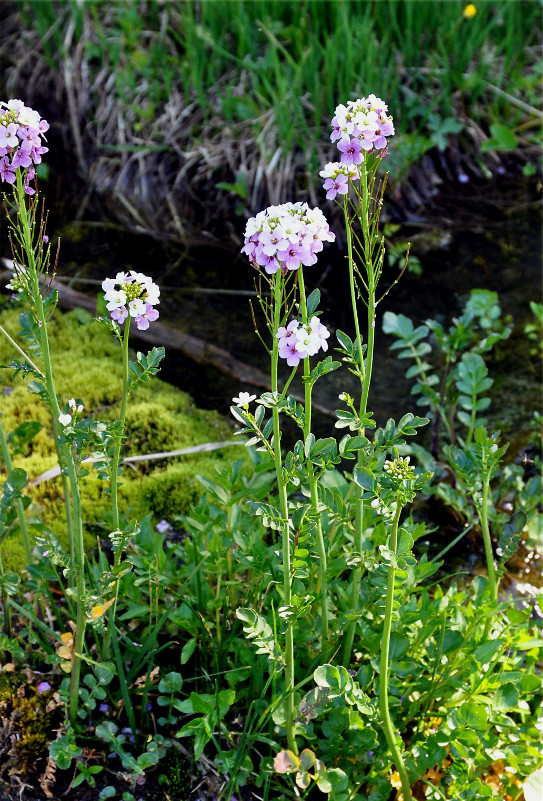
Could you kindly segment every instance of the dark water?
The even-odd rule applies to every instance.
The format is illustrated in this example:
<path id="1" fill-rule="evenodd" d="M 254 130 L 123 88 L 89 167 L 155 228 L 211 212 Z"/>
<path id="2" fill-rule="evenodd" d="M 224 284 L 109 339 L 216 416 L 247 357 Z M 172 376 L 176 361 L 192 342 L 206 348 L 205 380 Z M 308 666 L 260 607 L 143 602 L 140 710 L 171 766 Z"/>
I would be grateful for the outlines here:
<path id="1" fill-rule="evenodd" d="M 531 358 L 522 327 L 531 319 L 530 300 L 541 301 L 541 213 L 535 185 L 504 183 L 493 187 L 493 194 L 470 188 L 463 197 L 443 197 L 444 208 L 405 228 L 401 237 L 413 239 L 412 253 L 421 260 L 421 276 L 407 272 L 378 308 L 376 348 L 370 406 L 379 425 L 391 416 L 397 419 L 407 411 L 416 411 L 404 373 L 411 362 L 399 363 L 388 349 L 393 340 L 381 332 L 382 314 L 387 310 L 408 315 L 418 324 L 429 317 L 445 322 L 460 313 L 471 289 L 480 288 L 497 291 L 504 316 L 515 321 L 512 336 L 488 362 L 494 382 L 494 422 L 512 437 L 523 434 L 534 409 L 541 407 L 541 375 L 535 359 Z M 267 372 L 269 359 L 255 333 L 249 298 L 231 292 L 253 290 L 255 274 L 242 256 L 232 262 L 226 252 L 199 253 L 196 261 L 182 264 L 165 280 L 186 287 L 213 289 L 215 294 L 167 292 L 162 307 L 164 318 L 190 333 L 222 347 L 244 361 Z M 354 334 L 345 261 L 334 245 L 327 246 L 314 267 L 305 269 L 307 292 L 318 286 L 322 294 L 322 321 L 332 329 L 338 328 Z M 162 375 L 191 392 L 199 403 L 227 412 L 231 397 L 240 389 L 255 392 L 249 385 L 241 387 L 214 370 L 191 365 L 188 358 L 170 353 Z M 346 390 L 357 396 L 357 381 L 344 369 L 323 378 L 315 388 L 315 400 L 328 409 L 338 408 L 338 393 Z M 329 433 L 334 421 L 318 414 L 314 419 L 320 435 Z M 256 297 L 252 303 L 259 332 L 270 342 Z M 382 284 L 383 290 L 395 279 L 397 267 L 383 270 Z M 300 383 L 292 385 L 295 391 L 302 392 Z M 365 311 L 361 310 L 362 325 Z"/>
<path id="2" fill-rule="evenodd" d="M 410 316 L 417 325 L 429 317 L 445 323 L 461 311 L 471 289 L 482 288 L 497 291 L 503 313 L 515 323 L 512 335 L 487 362 L 494 381 L 492 423 L 520 446 L 533 411 L 541 406 L 541 371 L 537 358 L 529 355 L 530 346 L 523 335 L 523 327 L 531 319 L 530 300 L 541 301 L 541 186 L 538 181 L 519 178 L 455 187 L 453 192 L 440 194 L 439 205 L 425 209 L 396 235 L 412 242 L 411 254 L 420 260 L 422 268 L 420 276 L 408 271 L 378 307 L 375 362 L 369 404 L 379 425 L 391 417 L 398 419 L 407 411 L 417 411 L 410 393 L 411 384 L 402 377 L 410 362 L 398 362 L 388 348 L 394 339 L 381 333 L 382 314 L 388 310 Z M 78 290 L 97 294 L 101 280 L 129 267 L 153 276 L 162 285 L 161 321 L 231 352 L 236 358 L 268 373 L 268 356 L 255 333 L 250 298 L 245 294 L 254 291 L 255 272 L 244 257 L 228 250 L 202 249 L 183 254 L 147 237 L 132 235 L 117 227 L 92 220 L 62 224 L 52 216 L 49 236 L 62 236 L 58 275 L 72 278 Z M 242 390 L 260 393 L 259 387 L 243 386 L 215 368 L 198 365 L 186 355 L 168 349 L 161 376 L 191 394 L 199 406 L 227 413 L 233 396 Z M 307 292 L 318 286 L 321 290 L 322 321 L 330 328 L 354 334 L 345 260 L 335 244 L 327 244 L 314 267 L 305 269 Z M 321 379 L 315 389 L 315 401 L 332 411 L 339 406 L 337 395 L 345 390 L 357 397 L 358 387 L 354 377 L 343 369 Z M 314 423 L 318 435 L 332 434 L 333 418 L 316 414 Z M 271 341 L 256 297 L 251 298 L 255 321 L 267 342 Z M 384 268 L 381 284 L 383 292 L 397 275 L 397 268 Z M 301 383 L 293 382 L 292 390 L 301 393 Z M 236 220 L 241 237 L 244 218 Z M 332 205 L 324 201 L 322 208 L 328 214 Z M 2 242 L 2 255 L 7 255 L 6 241 Z M 361 319 L 363 331 L 365 310 L 362 306 Z"/>

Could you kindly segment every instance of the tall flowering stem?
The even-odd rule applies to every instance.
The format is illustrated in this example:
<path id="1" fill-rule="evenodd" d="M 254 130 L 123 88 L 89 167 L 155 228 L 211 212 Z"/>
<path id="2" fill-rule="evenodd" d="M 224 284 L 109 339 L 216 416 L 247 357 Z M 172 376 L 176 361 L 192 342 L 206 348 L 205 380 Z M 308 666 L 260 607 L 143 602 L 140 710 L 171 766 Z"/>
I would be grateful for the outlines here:
<path id="1" fill-rule="evenodd" d="M 315 531 L 317 550 L 319 557 L 319 587 L 321 611 L 321 651 L 325 652 L 328 638 L 328 595 L 327 572 L 327 557 L 319 511 L 318 490 L 313 463 L 308 461 L 307 466 L 311 503 L 316 527 Z M 304 359 L 304 397 L 305 405 L 304 428 L 304 442 L 311 431 L 312 403 L 312 385 L 309 380 L 310 370 L 310 359 L 308 355 Z M 309 326 L 303 267 L 298 270 L 298 279 L 300 295 L 300 309 L 303 323 L 306 328 Z"/>
<path id="2" fill-rule="evenodd" d="M 25 266 L 20 274 L 21 280 L 26 283 L 33 314 L 39 330 L 41 351 L 44 364 L 44 375 L 47 398 L 52 411 L 53 432 L 58 448 L 60 464 L 64 466 L 69 486 L 69 494 L 65 493 L 66 508 L 72 564 L 71 588 L 76 598 L 76 624 L 69 695 L 69 715 L 72 725 L 76 724 L 79 699 L 79 689 L 81 666 L 81 656 L 83 651 L 86 624 L 85 603 L 86 586 L 85 579 L 85 558 L 80 493 L 75 461 L 71 449 L 65 445 L 60 445 L 59 421 L 61 414 L 54 383 L 53 371 L 47 329 L 47 316 L 43 300 L 32 237 L 33 227 L 32 220 L 26 205 L 26 177 L 19 168 L 16 172 L 15 191 L 20 229 L 20 245 L 26 257 Z"/>
<path id="3" fill-rule="evenodd" d="M 361 386 L 359 415 L 362 420 L 366 417 L 373 362 L 376 298 L 376 290 L 382 268 L 385 241 L 377 235 L 384 181 L 379 192 L 375 192 L 376 171 L 381 157 L 386 154 L 387 139 L 395 133 L 392 117 L 388 113 L 388 107 L 379 97 L 371 95 L 337 106 L 332 122 L 331 142 L 336 142 L 340 155 L 340 162 L 328 163 L 321 173 L 327 198 L 332 200 L 341 195 L 347 235 L 350 292 L 356 335 L 356 348 L 359 360 L 358 370 Z M 355 617 L 359 610 L 362 570 L 360 561 L 362 548 L 364 508 L 361 490 L 356 488 L 357 494 L 353 548 L 358 564 L 353 570 L 351 588 L 351 606 Z M 356 626 L 356 616 L 347 627 L 343 644 L 342 660 L 344 665 L 350 664 Z M 363 353 L 357 301 L 360 296 L 367 307 L 367 341 L 365 359 Z M 360 450 L 356 464 L 361 467 L 364 457 Z M 353 190 L 356 204 L 349 195 L 349 187 Z M 360 285 L 364 287 L 366 298 L 361 294 Z M 362 427 L 360 434 L 365 435 Z"/>
<path id="4" fill-rule="evenodd" d="M 296 319 L 285 325 L 289 305 L 285 298 L 286 275 L 290 272 L 299 271 L 302 266 L 314 265 L 325 241 L 334 241 L 335 235 L 331 233 L 323 213 L 317 208 L 311 209 L 304 203 L 286 203 L 278 206 L 272 206 L 248 220 L 245 231 L 245 241 L 242 250 L 255 269 L 264 271 L 269 277 L 273 306 L 268 323 L 272 335 L 271 364 L 271 389 L 276 399 L 283 397 L 299 363 L 320 349 L 326 350 L 329 333 L 315 315 L 311 320 L 307 320 L 307 306 L 302 324 Z M 282 603 L 286 611 L 287 627 L 285 637 L 286 732 L 289 750 L 298 753 L 294 732 L 294 622 L 291 618 L 292 590 L 291 544 L 290 540 L 291 524 L 289 518 L 286 482 L 281 455 L 281 435 L 279 410 L 275 404 L 272 408 L 273 448 L 280 511 L 282 522 L 283 593 Z M 278 358 L 284 358 L 293 371 L 280 395 L 278 386 Z M 305 396 L 309 402 L 307 431 L 311 416 L 311 394 Z M 308 361 L 304 370 L 307 376 L 309 367 Z M 313 498 L 317 498 L 315 487 Z"/>
<path id="5" fill-rule="evenodd" d="M 120 455 L 125 424 L 128 396 L 129 370 L 128 365 L 129 361 L 128 354 L 128 349 L 130 326 L 130 316 L 126 321 L 122 341 L 122 392 L 118 435 L 115 442 L 113 458 L 110 468 L 110 481 L 112 520 L 113 531 L 117 531 L 119 526 L 118 482 Z M 116 552 L 115 557 L 115 564 L 117 564 L 121 556 L 120 552 Z"/>
<path id="6" fill-rule="evenodd" d="M 381 645 L 379 684 L 379 705 L 384 731 L 393 761 L 400 776 L 404 801 L 411 801 L 412 797 L 409 780 L 401 752 L 398 746 L 396 736 L 389 712 L 389 697 L 388 690 L 390 641 L 394 604 L 395 574 L 394 560 L 397 555 L 399 518 L 402 510 L 402 506 L 398 497 L 396 509 L 392 523 L 389 544 L 389 549 L 392 555 L 388 568 L 385 614 Z"/>
<path id="7" fill-rule="evenodd" d="M 343 206 L 347 235 L 349 281 L 355 329 L 357 351 L 359 358 L 359 375 L 361 391 L 359 409 L 359 417 L 364 420 L 368 411 L 368 402 L 373 366 L 377 299 L 376 292 L 383 265 L 383 243 L 378 238 L 378 226 L 380 206 L 384 185 L 374 197 L 378 160 L 366 153 L 357 169 L 358 185 L 351 181 L 356 198 L 356 205 L 345 196 Z M 361 488 L 356 488 L 357 493 L 353 547 L 355 554 L 361 555 L 362 550 L 364 519 L 364 505 Z M 359 611 L 361 590 L 362 567 L 359 563 L 353 570 L 351 585 L 351 604 L 354 615 Z M 350 663 L 356 627 L 356 618 L 346 628 L 342 657 L 344 666 Z M 367 334 L 366 348 L 364 354 L 358 312 L 358 299 L 363 297 L 359 286 L 361 282 L 365 292 L 364 302 L 366 306 Z M 363 451 L 358 451 L 357 465 L 361 466 L 364 458 Z M 363 427 L 359 432 L 363 437 L 366 431 Z M 360 234 L 354 228 L 357 221 Z"/>
<path id="8" fill-rule="evenodd" d="M 130 389 L 129 374 L 129 339 L 131 322 L 133 318 L 139 330 L 146 330 L 151 322 L 155 321 L 160 316 L 155 306 L 159 303 L 160 289 L 149 277 L 130 269 L 129 273 L 119 271 L 115 278 L 106 278 L 102 283 L 107 309 L 110 313 L 112 321 L 111 325 L 116 335 L 121 342 L 122 356 L 122 388 L 120 414 L 114 438 L 113 456 L 109 464 L 109 475 L 111 499 L 111 511 L 113 534 L 117 536 L 120 529 L 120 519 L 118 497 L 120 455 L 123 441 L 127 406 Z M 118 580 L 115 585 L 115 596 L 113 604 L 108 613 L 108 624 L 103 646 L 104 658 L 108 657 L 115 621 L 115 614 L 119 588 Z M 114 548 L 114 568 L 118 567 L 122 557 L 122 547 Z M 124 331 L 121 338 L 120 325 L 124 323 Z"/>
<path id="9" fill-rule="evenodd" d="M 290 539 L 290 525 L 286 486 L 284 478 L 281 451 L 281 435 L 279 415 L 279 410 L 275 406 L 272 410 L 273 428 L 273 445 L 276 476 L 279 498 L 280 511 L 283 523 L 282 534 L 283 588 L 283 606 L 287 607 L 291 606 L 292 589 Z M 286 708 L 286 730 L 288 746 L 293 752 L 297 754 L 297 746 L 294 734 L 294 625 L 288 618 L 285 636 L 285 678 Z M 282 317 L 283 291 L 284 281 L 280 270 L 272 278 L 273 305 L 273 325 L 275 332 L 280 328 Z M 273 393 L 278 395 L 278 372 L 279 342 L 274 336 L 271 359 L 271 388 Z"/>

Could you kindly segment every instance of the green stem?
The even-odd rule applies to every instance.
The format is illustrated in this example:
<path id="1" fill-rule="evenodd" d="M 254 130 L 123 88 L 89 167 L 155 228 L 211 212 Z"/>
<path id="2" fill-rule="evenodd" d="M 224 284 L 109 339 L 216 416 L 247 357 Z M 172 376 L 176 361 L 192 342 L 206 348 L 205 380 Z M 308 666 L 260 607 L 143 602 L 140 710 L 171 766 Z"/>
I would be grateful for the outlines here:
<path id="1" fill-rule="evenodd" d="M 72 506 L 70 500 L 70 484 L 69 479 L 64 469 L 71 458 L 67 448 L 60 444 L 59 429 L 59 420 L 60 410 L 55 389 L 43 301 L 32 241 L 32 226 L 26 205 L 26 195 L 24 191 L 22 170 L 18 169 L 16 173 L 17 179 L 16 186 L 17 194 L 18 216 L 20 222 L 23 239 L 23 247 L 28 260 L 28 275 L 31 286 L 31 302 L 35 318 L 39 325 L 41 352 L 44 364 L 43 376 L 52 413 L 52 426 L 57 458 L 62 471 L 61 477 L 63 488 L 67 530 L 71 557 L 74 558 L 74 539 L 75 533 L 73 529 Z"/>
<path id="2" fill-rule="evenodd" d="M 279 416 L 279 411 L 275 406 L 272 410 L 274 445 L 274 456 L 281 515 L 283 520 L 282 541 L 283 573 L 283 605 L 287 607 L 291 605 L 291 566 L 290 543 L 290 523 L 288 515 L 288 507 L 286 487 L 284 479 L 281 452 L 281 434 Z M 287 627 L 285 635 L 285 673 L 286 715 L 286 732 L 288 746 L 294 753 L 298 753 L 294 732 L 294 639 L 293 623 L 287 621 Z M 274 303 L 273 344 L 271 359 L 271 387 L 273 394 L 278 393 L 278 341 L 275 335 L 281 323 L 283 279 L 279 271 L 274 277 L 273 289 Z"/>
<path id="3" fill-rule="evenodd" d="M 76 624 L 69 695 L 69 717 L 71 725 L 75 726 L 77 719 L 81 665 L 81 657 L 83 650 L 86 624 L 85 603 L 85 556 L 80 495 L 76 466 L 71 450 L 67 446 L 61 450 L 67 476 L 67 484 L 65 491 L 66 513 L 71 526 L 70 547 L 73 571 L 73 576 L 70 582 L 72 590 L 75 590 L 76 604 Z M 45 312 L 39 288 L 37 273 L 32 276 L 36 314 L 40 331 L 41 343 L 47 392 L 53 412 L 53 435 L 58 442 L 58 419 L 60 411 L 54 386 L 46 324 Z M 71 498 L 71 509 L 67 498 Z"/>
<path id="4" fill-rule="evenodd" d="M 113 457 L 109 468 L 112 518 L 112 530 L 115 532 L 119 530 L 120 520 L 118 501 L 118 485 L 120 454 L 122 446 L 125 424 L 128 398 L 129 370 L 128 365 L 129 361 L 128 352 L 129 335 L 131 319 L 129 315 L 126 319 L 122 342 L 122 392 L 119 422 L 120 422 L 118 437 L 115 442 Z M 112 638 L 114 630 L 119 588 L 119 580 L 115 584 L 115 601 L 108 611 L 108 621 L 102 651 L 103 659 L 108 660 Z M 118 567 L 122 557 L 122 551 L 119 547 L 114 553 L 114 566 Z"/>
<path id="5" fill-rule="evenodd" d="M 23 545 L 25 553 L 25 557 L 28 565 L 32 564 L 33 560 L 32 555 L 31 541 L 27 525 L 24 506 L 22 498 L 16 499 L 16 506 L 20 529 L 23 541 Z M 13 471 L 13 466 L 7 440 L 1 420 L 2 415 L 0 413 L 0 449 L 8 476 Z"/>
<path id="6" fill-rule="evenodd" d="M 344 209 L 346 222 L 350 288 L 361 374 L 361 395 L 359 416 L 364 417 L 366 412 L 372 373 L 374 346 L 376 285 L 374 267 L 371 256 L 371 248 L 369 224 L 369 193 L 366 160 L 364 160 L 360 176 L 362 207 L 359 217 L 364 241 L 364 257 L 368 291 L 367 312 L 367 326 L 368 324 L 366 358 L 362 355 L 362 344 L 358 319 L 351 230 L 346 203 Z M 363 534 L 364 503 L 361 497 L 362 489 L 357 487 L 357 494 L 355 510 L 355 525 L 353 545 L 353 551 L 361 556 L 362 550 Z M 360 564 L 352 570 L 351 593 L 351 605 L 353 613 L 357 614 L 360 608 L 360 603 L 362 576 L 362 565 Z M 342 664 L 349 667 L 357 622 L 355 619 L 349 623 L 345 633 L 342 655 Z M 362 467 L 363 452 L 358 450 L 357 466 Z M 365 428 L 360 430 L 360 436 L 365 436 Z"/>
<path id="7" fill-rule="evenodd" d="M 379 704 L 384 731 L 393 761 L 400 776 L 404 801 L 411 801 L 412 797 L 409 780 L 403 759 L 396 740 L 396 736 L 389 713 L 388 683 L 390 639 L 392 624 L 394 597 L 395 575 L 395 563 L 391 560 L 388 569 L 386 603 L 384 624 L 381 645 L 381 650 L 379 684 Z M 395 555 L 397 550 L 398 526 L 402 508 L 397 498 L 397 509 L 393 520 L 390 538 L 389 549 Z"/>
<path id="8" fill-rule="evenodd" d="M 490 477 L 487 470 L 483 483 L 483 487 L 481 507 L 479 515 L 484 544 L 487 566 L 488 577 L 490 588 L 492 603 L 497 606 L 498 598 L 498 584 L 490 535 L 488 520 L 488 512 L 489 488 Z M 489 617 L 485 626 L 484 637 L 488 636 L 492 623 L 492 618 Z"/>
<path id="9" fill-rule="evenodd" d="M 129 373 L 128 364 L 129 360 L 128 355 L 128 348 L 130 325 L 130 315 L 126 320 L 122 343 L 122 393 L 120 415 L 120 428 L 118 437 L 115 443 L 113 459 L 110 469 L 110 482 L 112 513 L 112 523 L 114 532 L 119 529 L 118 486 L 118 476 L 119 470 L 120 454 L 124 432 L 128 395 L 128 389 Z M 115 565 L 119 564 L 121 556 L 120 551 L 115 554 Z"/>
<path id="10" fill-rule="evenodd" d="M 47 330 L 47 323 L 32 240 L 32 225 L 26 206 L 26 196 L 24 192 L 22 170 L 18 170 L 16 188 L 17 192 L 18 212 L 22 235 L 22 244 L 28 260 L 28 275 L 32 294 L 31 301 L 36 321 L 39 328 L 46 389 L 52 412 L 53 433 L 60 465 L 62 468 L 67 522 L 72 560 L 73 575 L 70 584 L 77 600 L 76 626 L 69 695 L 69 716 L 72 726 L 76 725 L 79 697 L 79 684 L 86 623 L 85 606 L 85 580 L 84 563 L 85 557 L 83 537 L 82 514 L 77 473 L 74 459 L 70 448 L 59 444 L 58 420 L 60 411 L 54 384 L 52 365 Z"/>
<path id="11" fill-rule="evenodd" d="M 315 477 L 313 463 L 308 460 L 307 465 L 311 504 L 316 524 L 316 544 L 319 557 L 319 585 L 321 613 L 321 652 L 326 651 L 328 636 L 328 597 L 327 574 L 327 556 L 319 510 L 317 481 Z M 311 431 L 312 403 L 312 386 L 307 379 L 310 374 L 310 357 L 305 357 L 304 362 L 304 392 L 305 396 L 304 437 L 304 442 Z M 300 265 L 298 273 L 300 296 L 300 306 L 303 324 L 309 326 L 303 269 Z"/>

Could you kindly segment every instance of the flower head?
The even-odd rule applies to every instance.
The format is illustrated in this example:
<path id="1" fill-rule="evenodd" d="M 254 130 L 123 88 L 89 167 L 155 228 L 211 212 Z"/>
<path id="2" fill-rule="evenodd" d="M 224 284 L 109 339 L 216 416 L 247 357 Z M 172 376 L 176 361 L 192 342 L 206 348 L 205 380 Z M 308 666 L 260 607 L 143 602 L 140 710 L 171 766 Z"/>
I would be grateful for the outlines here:
<path id="1" fill-rule="evenodd" d="M 141 273 L 131 270 L 130 273 L 120 272 L 114 278 L 105 278 L 102 284 L 107 309 L 110 313 L 112 319 L 120 325 L 129 317 L 134 317 L 138 330 L 147 330 L 150 322 L 154 322 L 159 316 L 159 312 L 153 307 L 159 304 L 160 289 L 150 278 Z"/>
<path id="2" fill-rule="evenodd" d="M 11 99 L 6 103 L 0 101 L 0 179 L 11 184 L 15 183 L 15 174 L 17 169 L 22 169 L 24 173 L 24 189 L 27 194 L 35 194 L 29 183 L 34 177 L 35 173 L 33 166 L 41 163 L 41 156 L 49 150 L 41 144 L 43 136 L 49 127 L 48 123 L 40 117 L 39 113 L 28 107 L 21 101 L 17 99 Z"/>
<path id="3" fill-rule="evenodd" d="M 328 349 L 327 339 L 330 335 L 329 331 L 320 321 L 317 316 L 312 316 L 307 325 L 302 325 L 297 321 L 293 321 L 286 327 L 280 327 L 275 335 L 279 342 L 279 347 L 278 351 L 279 357 L 285 359 L 290 367 L 294 367 L 298 365 L 301 359 L 314 355 L 321 349 L 325 351 Z"/>
<path id="4" fill-rule="evenodd" d="M 256 269 L 264 268 L 265 272 L 270 275 L 280 271 L 296 271 L 302 264 L 308 266 L 316 263 L 317 258 L 316 254 L 322 250 L 322 241 L 334 241 L 335 235 L 330 231 L 326 219 L 319 208 L 310 209 L 307 204 L 298 202 L 272 206 L 248 220 L 245 231 L 244 245 L 242 251 L 249 259 Z"/>
<path id="5" fill-rule="evenodd" d="M 364 158 L 365 154 L 386 149 L 387 138 L 394 134 L 393 117 L 387 114 L 388 107 L 382 100 L 371 93 L 367 98 L 362 97 L 354 101 L 348 101 L 346 105 L 341 104 L 336 109 L 332 122 L 331 142 L 336 142 L 341 155 L 341 164 L 347 166 L 360 164 Z M 324 188 L 330 191 L 332 184 Z M 328 179 L 336 176 L 324 175 Z"/>

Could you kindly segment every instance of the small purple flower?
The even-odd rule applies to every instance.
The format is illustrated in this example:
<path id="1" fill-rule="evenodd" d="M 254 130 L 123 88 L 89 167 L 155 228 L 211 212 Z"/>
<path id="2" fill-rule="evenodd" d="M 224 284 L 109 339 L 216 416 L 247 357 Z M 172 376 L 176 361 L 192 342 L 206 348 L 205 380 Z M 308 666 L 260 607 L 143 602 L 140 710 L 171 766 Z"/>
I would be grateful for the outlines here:
<path id="1" fill-rule="evenodd" d="M 274 274 L 280 269 L 280 265 L 275 255 L 276 254 L 266 254 L 261 245 L 257 245 L 255 256 L 257 265 L 262 266 L 265 268 L 266 273 L 270 274 Z"/>
<path id="2" fill-rule="evenodd" d="M 0 176 L 2 180 L 10 184 L 15 184 L 15 173 L 11 166 L 7 156 L 4 156 L 0 161 Z"/>
<path id="3" fill-rule="evenodd" d="M 352 138 L 349 142 L 342 141 L 338 144 L 338 148 L 342 154 L 341 159 L 341 163 L 346 165 L 362 163 L 362 155 L 361 151 L 363 146 L 361 140 Z"/>
<path id="4" fill-rule="evenodd" d="M 50 690 L 51 690 L 51 685 L 49 682 L 45 681 L 40 681 L 38 684 L 37 689 L 39 694 L 42 694 Z"/>
<path id="5" fill-rule="evenodd" d="M 31 166 L 32 161 L 28 153 L 23 151 L 22 148 L 15 152 L 11 164 L 12 169 L 16 169 L 19 167 L 26 168 Z"/>
<path id="6" fill-rule="evenodd" d="M 16 135 L 17 127 L 15 123 L 11 123 L 6 126 L 0 125 L 0 146 L 4 148 L 14 148 L 19 145 L 19 141 Z"/>
<path id="7" fill-rule="evenodd" d="M 276 337 L 279 341 L 279 347 L 289 344 L 296 341 L 296 332 L 298 328 L 299 324 L 297 320 L 293 320 L 285 327 L 280 327 L 277 332 Z"/>
<path id="8" fill-rule="evenodd" d="M 287 363 L 291 368 L 299 365 L 301 359 L 305 357 L 306 353 L 297 349 L 297 342 L 295 339 L 292 343 L 288 342 L 279 348 L 279 356 L 287 361 Z"/>
<path id="9" fill-rule="evenodd" d="M 335 198 L 337 194 L 346 194 L 348 190 L 348 180 L 347 176 L 343 174 L 339 174 L 335 179 L 327 178 L 324 183 L 324 189 L 327 190 L 326 197 L 331 200 Z"/>
<path id="10" fill-rule="evenodd" d="M 121 306 L 116 308 L 111 311 L 111 318 L 119 324 L 121 324 L 125 321 L 128 316 L 128 311 L 125 306 Z"/>
<path id="11" fill-rule="evenodd" d="M 145 309 L 143 313 L 136 317 L 136 325 L 139 330 L 148 330 L 150 322 L 154 322 L 159 316 L 159 312 L 150 304 L 146 304 Z"/>

